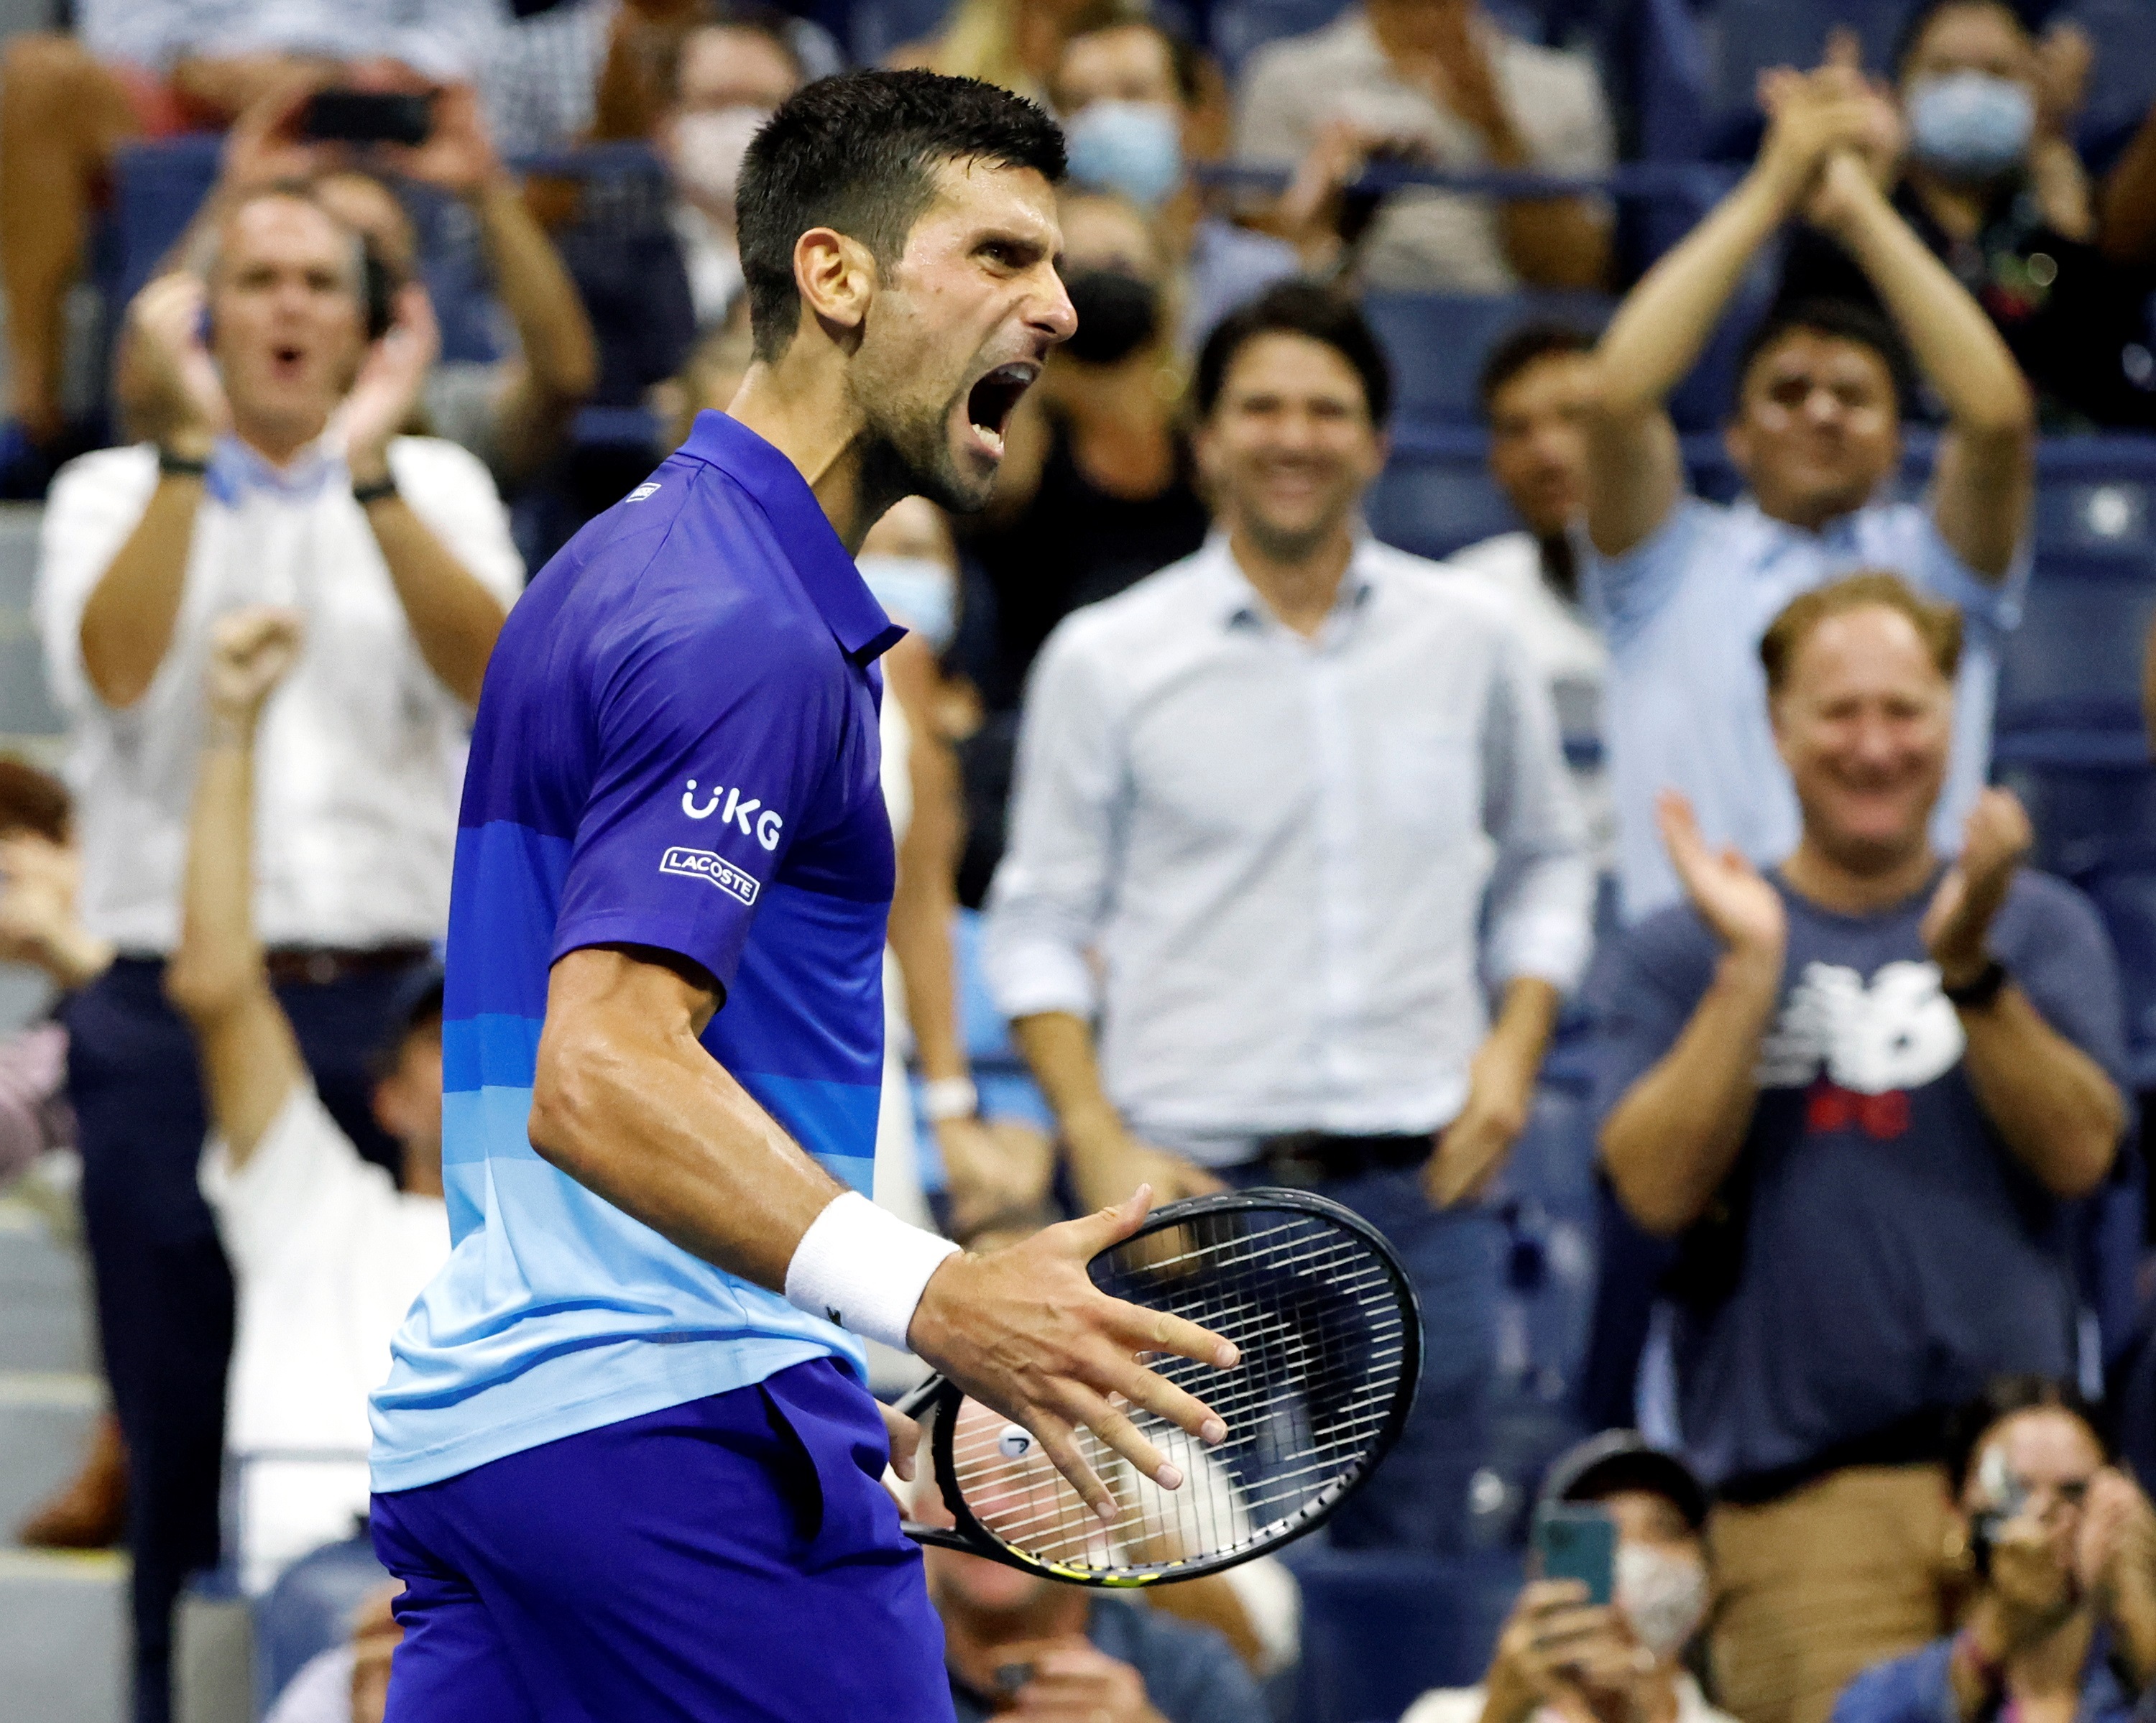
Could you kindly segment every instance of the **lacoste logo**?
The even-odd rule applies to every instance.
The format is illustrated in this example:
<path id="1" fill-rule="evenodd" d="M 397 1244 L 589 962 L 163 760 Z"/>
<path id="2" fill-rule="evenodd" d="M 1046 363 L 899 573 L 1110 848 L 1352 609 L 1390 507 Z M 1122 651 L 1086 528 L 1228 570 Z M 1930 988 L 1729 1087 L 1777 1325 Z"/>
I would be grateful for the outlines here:
<path id="1" fill-rule="evenodd" d="M 661 487 L 661 482 L 654 480 L 643 483 L 630 492 L 625 500 L 629 503 L 640 503 L 656 493 Z"/>
<path id="2" fill-rule="evenodd" d="M 668 849 L 661 858 L 661 873 L 702 879 L 747 905 L 754 905 L 759 890 L 757 880 L 715 853 L 677 845 Z"/>

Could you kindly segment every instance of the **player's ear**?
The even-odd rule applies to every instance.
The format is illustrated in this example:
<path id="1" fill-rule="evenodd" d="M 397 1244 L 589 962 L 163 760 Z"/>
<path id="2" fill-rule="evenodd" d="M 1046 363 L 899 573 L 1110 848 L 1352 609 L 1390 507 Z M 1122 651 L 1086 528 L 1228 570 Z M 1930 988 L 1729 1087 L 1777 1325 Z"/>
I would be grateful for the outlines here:
<path id="1" fill-rule="evenodd" d="M 865 322 L 878 279 L 873 255 L 859 241 L 826 227 L 810 228 L 798 237 L 793 254 L 795 279 L 803 310 L 834 334 L 857 333 Z"/>

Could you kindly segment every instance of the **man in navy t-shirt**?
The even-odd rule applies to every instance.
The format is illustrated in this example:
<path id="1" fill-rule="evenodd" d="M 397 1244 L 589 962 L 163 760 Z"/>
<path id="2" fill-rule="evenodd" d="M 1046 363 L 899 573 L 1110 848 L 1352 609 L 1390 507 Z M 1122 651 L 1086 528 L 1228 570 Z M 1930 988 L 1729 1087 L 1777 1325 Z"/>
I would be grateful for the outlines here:
<path id="1" fill-rule="evenodd" d="M 1889 574 L 1863 573 L 1804 594 L 1780 613 L 1760 645 L 1775 736 L 1804 815 L 1797 850 L 1763 877 L 1733 850 L 1710 851 L 1681 796 L 1663 796 L 1662 834 L 1688 899 L 1633 929 L 1602 974 L 1601 1159 L 1620 1201 L 1642 1227 L 1681 1241 L 1672 1277 L 1679 1412 L 1685 1445 L 1721 1499 L 1710 1527 L 1718 1591 L 1714 1655 L 1726 1704 L 1749 1723 L 1819 1723 L 1849 1675 L 1937 1634 L 1947 1503 L 1939 1459 L 1945 1414 L 2000 1372 L 2072 1375 L 2076 1324 L 2070 1206 L 2108 1176 L 2123 1129 L 2121 1005 L 2113 958 L 2092 906 L 2062 882 L 2020 869 L 2031 836 L 2024 811 L 2004 790 L 1981 794 L 1952 865 L 1933 856 L 1926 833 L 1949 756 L 1960 618 Z"/>
<path id="2" fill-rule="evenodd" d="M 1060 136 L 1038 108 L 986 85 L 907 71 L 827 79 L 798 94 L 758 134 L 744 166 L 739 229 L 757 356 L 730 414 L 703 413 L 684 447 L 542 571 L 505 627 L 478 709 L 458 834 L 444 1016 L 444 1176 L 454 1251 L 396 1337 L 392 1377 L 373 1398 L 373 1540 L 403 1590 L 391 1723 L 610 1723 L 780 1716 L 795 1723 L 948 1720 L 952 1705 L 920 1560 L 880 1481 L 887 1458 L 909 1474 L 914 1429 L 870 1398 L 860 1335 L 912 1350 L 1034 1433 L 1096 1508 L 1115 1501 L 1075 1451 L 1081 1423 L 1170 1490 L 1182 1480 L 1118 1407 L 1141 1405 L 1214 1442 L 1221 1421 L 1137 1361 L 1165 1349 L 1229 1367 L 1234 1349 L 1195 1326 L 1106 1298 L 1086 1278 L 1086 1261 L 1142 1218 L 1146 1196 L 977 1259 L 870 1204 L 882 1064 L 881 965 L 894 854 L 879 782 L 877 657 L 898 638 L 850 556 L 889 504 L 916 492 L 960 510 L 986 501 L 1011 408 L 1075 320 L 1055 269 Z"/>

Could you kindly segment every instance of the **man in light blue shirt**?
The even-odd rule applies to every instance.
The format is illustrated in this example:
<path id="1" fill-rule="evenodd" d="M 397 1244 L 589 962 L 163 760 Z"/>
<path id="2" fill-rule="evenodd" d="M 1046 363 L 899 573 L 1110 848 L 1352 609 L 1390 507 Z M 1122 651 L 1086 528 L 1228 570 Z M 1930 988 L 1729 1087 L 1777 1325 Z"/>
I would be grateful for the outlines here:
<path id="1" fill-rule="evenodd" d="M 1653 819 L 1656 796 L 1675 788 L 1691 801 L 1707 839 L 1765 864 L 1791 850 L 1798 836 L 1797 804 L 1769 734 L 1757 644 L 1768 623 L 1794 596 L 1859 568 L 1884 568 L 1963 609 L 1966 641 L 1948 785 L 1936 810 L 1933 841 L 1950 854 L 1986 772 L 2000 638 L 2017 622 L 2033 477 L 2031 396 L 1988 316 L 1893 211 L 1861 156 L 1876 110 L 1862 90 L 1830 68 L 1785 86 L 1753 171 L 1627 298 L 1597 350 L 1601 392 L 1590 444 L 1587 526 L 1599 560 L 1588 570 L 1588 601 L 1608 633 L 1612 659 L 1607 714 L 1624 915 L 1635 921 L 1680 895 Z M 1732 508 L 1689 497 L 1666 397 L 1696 360 L 1762 245 L 1798 214 L 1835 238 L 1864 269 L 1900 332 L 1864 309 L 1820 302 L 1778 309 L 1749 344 L 1725 442 L 1748 488 Z M 1899 464 L 1904 339 L 1948 411 L 1929 495 L 1922 504 L 1884 500 Z"/>

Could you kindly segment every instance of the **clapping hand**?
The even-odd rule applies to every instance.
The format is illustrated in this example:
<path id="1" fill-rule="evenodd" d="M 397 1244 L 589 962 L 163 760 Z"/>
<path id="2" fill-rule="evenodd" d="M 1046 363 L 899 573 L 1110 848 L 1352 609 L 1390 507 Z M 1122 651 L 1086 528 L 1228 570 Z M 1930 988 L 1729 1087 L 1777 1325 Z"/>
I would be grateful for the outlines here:
<path id="1" fill-rule="evenodd" d="M 1733 846 L 1712 850 L 1701 835 L 1691 803 L 1680 793 L 1666 789 L 1657 799 L 1657 822 L 1671 862 L 1690 901 L 1730 956 L 1771 962 L 1778 972 L 1786 943 L 1786 914 L 1779 894 Z"/>
<path id="2" fill-rule="evenodd" d="M 388 475 L 387 446 L 410 419 L 440 348 L 439 326 L 424 286 L 413 281 L 399 288 L 393 300 L 392 326 L 373 345 L 344 404 L 342 422 L 348 464 L 355 484 L 376 483 Z"/>
<path id="3" fill-rule="evenodd" d="M 1845 68 L 1829 66 L 1811 73 L 1778 72 L 1763 79 L 1760 95 L 1771 118 L 1753 172 L 1762 176 L 1790 212 L 1803 208 L 1810 218 L 1825 222 L 1833 212 L 1810 203 L 1830 162 L 1845 154 L 1861 164 L 1876 158 L 1885 146 L 1881 99 L 1857 74 L 1852 77 Z M 1893 141 L 1898 150 L 1898 128 Z"/>
<path id="4" fill-rule="evenodd" d="M 1922 919 L 1919 931 L 1947 987 L 1966 985 L 1982 973 L 1989 960 L 1986 941 L 1992 922 L 2007 895 L 2015 874 L 2033 845 L 2033 831 L 2027 814 L 2010 792 L 1994 787 L 1982 791 L 1965 823 L 1963 852 L 1943 879 Z"/>
<path id="5" fill-rule="evenodd" d="M 236 726 L 252 726 L 269 695 L 297 661 L 303 637 L 303 619 L 297 611 L 280 607 L 255 606 L 234 611 L 219 618 L 212 630 L 206 692 L 213 717 Z"/>
<path id="6" fill-rule="evenodd" d="M 209 441 L 229 428 L 232 415 L 218 372 L 205 344 L 203 325 L 207 301 L 204 285 L 190 272 L 177 271 L 156 278 L 137 294 L 127 314 L 133 335 L 131 355 L 144 394 L 143 409 L 167 428 L 167 438 L 189 453 L 207 453 Z"/>

